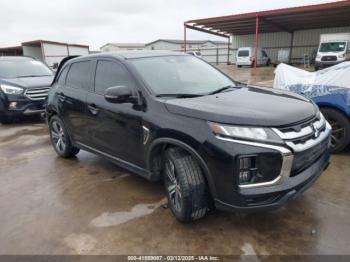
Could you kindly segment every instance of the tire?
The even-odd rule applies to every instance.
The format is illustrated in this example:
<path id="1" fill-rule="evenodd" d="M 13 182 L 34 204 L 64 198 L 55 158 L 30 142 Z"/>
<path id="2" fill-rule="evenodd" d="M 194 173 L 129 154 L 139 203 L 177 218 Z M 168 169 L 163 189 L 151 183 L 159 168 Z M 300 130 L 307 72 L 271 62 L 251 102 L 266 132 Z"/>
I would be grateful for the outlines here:
<path id="1" fill-rule="evenodd" d="M 319 71 L 319 67 L 315 67 L 315 71 Z"/>
<path id="2" fill-rule="evenodd" d="M 208 208 L 208 201 L 207 186 L 201 169 L 198 163 L 194 158 L 194 157 L 179 148 L 169 148 L 165 153 L 163 164 L 164 182 L 166 192 L 170 209 L 178 221 L 185 223 L 199 219 L 205 216 Z"/>
<path id="3" fill-rule="evenodd" d="M 73 146 L 71 142 L 71 140 L 62 120 L 57 116 L 56 115 L 52 117 L 51 116 L 49 123 L 49 127 L 50 139 L 53 146 L 57 154 L 61 157 L 65 158 L 69 158 L 73 157 L 77 154 L 79 153 L 80 149 Z"/>
<path id="4" fill-rule="evenodd" d="M 241 65 L 237 65 L 238 69 L 239 68 L 243 67 Z"/>
<path id="5" fill-rule="evenodd" d="M 3 125 L 12 123 L 14 121 L 12 119 L 4 115 L 5 116 L 0 116 L 0 123 Z"/>
<path id="6" fill-rule="evenodd" d="M 335 109 L 331 108 L 321 108 L 321 111 L 325 117 L 332 127 L 332 134 L 330 152 L 333 153 L 338 153 L 340 152 L 348 146 L 350 142 L 350 125 L 349 118 L 348 118 L 341 112 Z"/>
<path id="7" fill-rule="evenodd" d="M 268 59 L 266 65 L 268 68 L 271 64 L 271 63 L 270 59 Z"/>

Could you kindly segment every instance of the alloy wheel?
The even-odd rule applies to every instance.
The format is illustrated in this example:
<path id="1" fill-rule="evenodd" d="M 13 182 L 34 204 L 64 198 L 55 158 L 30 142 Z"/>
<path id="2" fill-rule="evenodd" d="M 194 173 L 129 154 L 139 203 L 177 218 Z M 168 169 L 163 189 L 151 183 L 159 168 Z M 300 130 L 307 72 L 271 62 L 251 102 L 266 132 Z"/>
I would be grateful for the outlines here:
<path id="1" fill-rule="evenodd" d="M 166 182 L 166 188 L 169 196 L 169 200 L 176 211 L 181 211 L 182 206 L 181 201 L 182 199 L 181 188 L 176 175 L 176 172 L 174 163 L 169 159 L 168 159 L 165 164 Z"/>
<path id="2" fill-rule="evenodd" d="M 62 153 L 65 151 L 66 147 L 66 139 L 62 125 L 57 121 L 53 121 L 51 127 L 51 136 L 53 143 L 55 147 L 58 152 Z"/>
<path id="3" fill-rule="evenodd" d="M 340 142 L 341 144 L 345 136 L 345 128 L 337 123 L 334 119 L 330 119 L 328 120 L 332 128 L 331 137 L 331 146 L 332 148 L 336 148 L 337 147 Z"/>

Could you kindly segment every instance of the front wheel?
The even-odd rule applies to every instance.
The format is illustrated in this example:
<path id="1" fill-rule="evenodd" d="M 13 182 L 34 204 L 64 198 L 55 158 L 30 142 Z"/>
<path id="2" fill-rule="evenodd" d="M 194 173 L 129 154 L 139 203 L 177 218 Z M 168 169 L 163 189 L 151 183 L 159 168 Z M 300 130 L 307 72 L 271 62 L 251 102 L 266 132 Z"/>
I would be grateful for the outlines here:
<path id="1" fill-rule="evenodd" d="M 350 123 L 348 118 L 341 112 L 335 109 L 331 108 L 321 108 L 321 110 L 323 114 L 331 126 L 332 128 L 331 141 L 330 152 L 333 153 L 338 153 L 340 152 L 348 146 L 350 142 Z"/>
<path id="2" fill-rule="evenodd" d="M 74 147 L 71 142 L 71 140 L 67 131 L 65 127 L 64 126 L 63 121 L 56 115 L 51 118 L 49 122 L 49 126 L 50 136 L 51 142 L 55 150 L 58 155 L 64 158 L 70 158 L 74 156 L 79 153 L 79 148 Z"/>
<path id="3" fill-rule="evenodd" d="M 179 148 L 170 148 L 165 152 L 164 163 L 164 183 L 167 195 L 169 206 L 176 219 L 181 222 L 188 222 L 199 219 L 205 216 L 208 208 L 207 188 L 202 171 L 198 163 L 194 157 Z"/>

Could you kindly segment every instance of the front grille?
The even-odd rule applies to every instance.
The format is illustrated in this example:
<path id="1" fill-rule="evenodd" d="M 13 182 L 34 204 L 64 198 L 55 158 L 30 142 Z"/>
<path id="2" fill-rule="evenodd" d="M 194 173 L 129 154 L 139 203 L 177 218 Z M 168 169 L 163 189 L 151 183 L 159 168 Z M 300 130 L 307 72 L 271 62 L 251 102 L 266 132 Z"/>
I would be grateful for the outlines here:
<path id="1" fill-rule="evenodd" d="M 28 89 L 25 94 L 29 99 L 34 100 L 44 100 L 47 96 L 50 89 L 50 87 L 40 87 L 42 88 Z"/>
<path id="2" fill-rule="evenodd" d="M 327 126 L 325 118 L 320 113 L 319 117 L 318 117 L 295 126 L 285 128 L 273 129 L 285 142 L 293 151 L 294 155 L 294 159 L 292 167 L 290 176 L 294 176 L 298 174 L 311 165 L 327 150 L 329 141 L 329 130 Z"/>
<path id="3" fill-rule="evenodd" d="M 325 140 L 311 148 L 301 152 L 299 152 L 294 155 L 294 159 L 291 172 L 291 177 L 292 177 L 298 174 L 307 168 L 311 165 L 327 150 L 328 146 L 328 139 L 325 139 Z"/>
<path id="4" fill-rule="evenodd" d="M 321 61 L 337 61 L 337 57 L 335 56 L 323 56 L 321 59 Z"/>

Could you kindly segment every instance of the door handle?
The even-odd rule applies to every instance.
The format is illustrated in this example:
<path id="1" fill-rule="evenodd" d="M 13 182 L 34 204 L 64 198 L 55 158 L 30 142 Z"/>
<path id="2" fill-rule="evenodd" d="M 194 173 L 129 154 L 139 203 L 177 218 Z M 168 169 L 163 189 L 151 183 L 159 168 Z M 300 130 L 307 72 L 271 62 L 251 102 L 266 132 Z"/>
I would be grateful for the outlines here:
<path id="1" fill-rule="evenodd" d="M 92 104 L 88 105 L 88 108 L 92 115 L 97 115 L 99 111 L 99 110 L 95 104 Z"/>
<path id="2" fill-rule="evenodd" d="M 65 93 L 60 92 L 62 93 L 59 93 L 57 94 L 58 98 L 61 102 L 64 102 L 66 98 L 67 97 L 63 94 Z"/>

